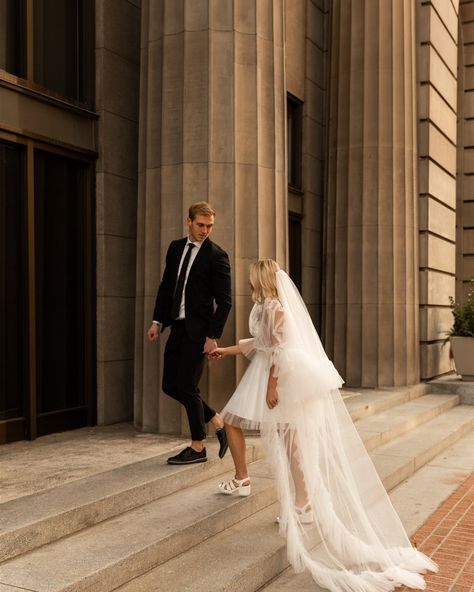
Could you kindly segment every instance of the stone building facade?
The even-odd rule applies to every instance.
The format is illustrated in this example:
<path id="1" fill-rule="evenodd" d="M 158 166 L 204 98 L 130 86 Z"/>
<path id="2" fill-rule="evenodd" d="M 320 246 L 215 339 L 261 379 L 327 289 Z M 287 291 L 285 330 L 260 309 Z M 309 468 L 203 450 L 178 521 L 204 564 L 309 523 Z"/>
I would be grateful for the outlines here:
<path id="1" fill-rule="evenodd" d="M 376 387 L 412 384 L 450 371 L 449 349 L 442 343 L 451 323 L 449 296 L 465 299 L 474 263 L 474 2 L 451 0 L 74 0 L 72 13 L 50 15 L 51 0 L 0 1 L 0 16 L 10 34 L 0 49 L 0 129 L 2 209 L 0 213 L 6 239 L 0 253 L 4 278 L 3 375 L 0 397 L 0 441 L 97 422 L 103 424 L 133 420 L 139 429 L 172 434 L 185 428 L 179 408 L 160 391 L 162 343 L 148 345 L 146 335 L 169 241 L 182 234 L 188 205 L 207 198 L 218 211 L 213 239 L 228 251 L 232 264 L 234 305 L 221 342 L 229 343 L 246 334 L 250 303 L 247 280 L 249 262 L 270 256 L 288 269 L 299 286 L 329 354 L 349 386 Z M 202 389 L 213 406 L 221 408 L 244 369 L 242 361 L 225 360 L 206 369 Z M 48 26 L 80 33 L 52 38 Z M 65 247 L 72 232 L 80 248 Z M 14 267 L 18 270 L 16 282 L 5 282 Z M 63 279 L 75 269 L 75 284 Z M 68 68 L 56 56 L 69 56 Z M 79 338 L 70 340 L 69 327 Z"/>

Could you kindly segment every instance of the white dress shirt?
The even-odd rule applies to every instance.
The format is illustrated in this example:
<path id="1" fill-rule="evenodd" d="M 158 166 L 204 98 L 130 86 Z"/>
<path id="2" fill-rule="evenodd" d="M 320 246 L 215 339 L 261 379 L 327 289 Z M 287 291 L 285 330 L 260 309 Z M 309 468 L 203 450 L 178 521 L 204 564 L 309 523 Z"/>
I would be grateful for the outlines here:
<path id="1" fill-rule="evenodd" d="M 194 244 L 194 247 L 191 251 L 190 258 L 186 274 L 184 283 L 182 300 L 181 300 L 179 316 L 177 317 L 180 321 L 185 318 L 185 290 L 189 274 L 194 261 L 203 242 L 193 241 L 188 237 L 179 265 L 177 274 L 177 278 L 179 278 L 180 273 L 183 262 L 190 243 Z"/>

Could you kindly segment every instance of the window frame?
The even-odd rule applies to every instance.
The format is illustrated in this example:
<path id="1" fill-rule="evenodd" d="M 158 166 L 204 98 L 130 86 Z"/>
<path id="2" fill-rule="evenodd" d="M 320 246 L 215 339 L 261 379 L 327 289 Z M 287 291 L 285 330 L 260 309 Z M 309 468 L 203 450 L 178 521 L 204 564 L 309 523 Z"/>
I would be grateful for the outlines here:
<path id="1" fill-rule="evenodd" d="M 84 100 L 66 96 L 52 89 L 46 87 L 36 82 L 34 75 L 34 0 L 26 0 L 26 37 L 25 42 L 26 46 L 23 50 L 26 55 L 26 70 L 25 77 L 18 76 L 0 68 L 0 85 L 7 86 L 14 86 L 34 95 L 39 96 L 50 102 L 59 102 L 63 105 L 79 108 L 83 112 L 94 112 L 95 91 L 94 52 L 95 26 L 95 0 L 90 0 L 87 6 L 87 12 L 85 18 L 88 24 L 82 28 L 81 35 L 84 48 L 82 58 L 78 60 L 78 75 L 81 79 L 84 90 Z"/>

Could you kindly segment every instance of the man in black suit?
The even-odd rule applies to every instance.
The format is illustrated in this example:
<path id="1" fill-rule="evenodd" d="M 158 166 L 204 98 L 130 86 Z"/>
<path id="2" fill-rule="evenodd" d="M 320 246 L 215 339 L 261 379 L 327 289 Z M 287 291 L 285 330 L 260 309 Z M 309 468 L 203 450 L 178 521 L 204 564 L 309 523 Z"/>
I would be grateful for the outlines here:
<path id="1" fill-rule="evenodd" d="M 214 223 L 215 213 L 207 202 L 199 202 L 189 207 L 188 228 L 188 237 L 171 242 L 167 252 L 165 269 L 157 295 L 152 323 L 148 331 L 149 341 L 157 341 L 160 331 L 171 325 L 171 331 L 164 351 L 163 391 L 186 408 L 191 434 L 192 444 L 175 456 L 168 459 L 168 464 L 188 464 L 207 461 L 204 443 L 206 436 L 205 423 L 213 422 L 220 445 L 219 458 L 223 457 L 227 449 L 227 440 L 222 419 L 201 397 L 198 385 L 203 369 L 205 356 L 217 347 L 217 340 L 221 335 L 232 304 L 230 264 L 227 253 L 209 239 Z"/>

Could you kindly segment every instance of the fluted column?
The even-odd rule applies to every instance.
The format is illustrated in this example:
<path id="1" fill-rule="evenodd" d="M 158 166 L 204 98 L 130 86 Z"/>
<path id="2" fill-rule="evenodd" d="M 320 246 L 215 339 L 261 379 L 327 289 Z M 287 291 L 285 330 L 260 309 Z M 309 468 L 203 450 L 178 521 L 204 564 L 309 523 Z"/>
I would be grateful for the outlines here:
<path id="1" fill-rule="evenodd" d="M 259 257 L 274 257 L 286 265 L 285 117 L 283 0 L 142 0 L 142 62 L 140 99 L 140 150 L 135 361 L 135 422 L 138 427 L 161 432 L 177 432 L 186 427 L 177 404 L 161 393 L 161 362 L 166 333 L 158 348 L 146 343 L 146 331 L 150 323 L 156 292 L 163 269 L 166 249 L 171 240 L 184 234 L 184 222 L 189 204 L 207 198 L 217 212 L 213 239 L 229 252 L 233 271 L 233 289 L 234 305 L 221 343 L 229 344 L 246 333 L 249 306 L 248 281 L 248 264 Z M 203 378 L 201 390 L 213 407 L 220 409 L 232 392 L 240 370 L 232 359 L 211 366 Z"/>
<path id="2" fill-rule="evenodd" d="M 414 4 L 411 0 L 335 0 L 332 4 L 332 34 L 329 111 L 329 153 L 325 248 L 327 265 L 325 287 L 324 332 L 326 348 L 348 385 L 373 387 L 412 384 L 419 381 L 417 201 L 416 155 L 415 39 Z"/>

